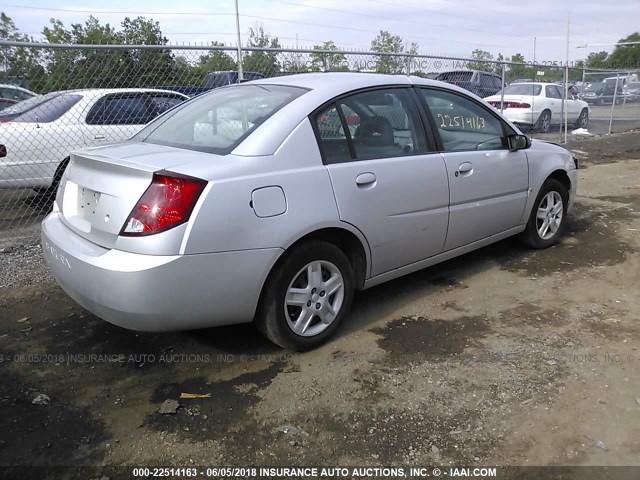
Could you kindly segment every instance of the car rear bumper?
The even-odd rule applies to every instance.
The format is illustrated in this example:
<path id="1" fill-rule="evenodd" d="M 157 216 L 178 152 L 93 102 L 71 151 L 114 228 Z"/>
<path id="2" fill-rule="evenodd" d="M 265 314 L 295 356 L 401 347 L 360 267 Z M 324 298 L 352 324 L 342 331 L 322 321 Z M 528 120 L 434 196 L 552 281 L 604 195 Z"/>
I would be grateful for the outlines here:
<path id="1" fill-rule="evenodd" d="M 86 240 L 72 231 L 59 220 L 57 211 L 46 216 L 42 226 L 42 245 L 45 258 L 55 278 L 69 296 L 86 309 L 106 321 L 125 328 L 142 331 L 174 331 L 248 322 L 253 319 L 263 284 L 271 268 L 283 250 L 277 248 L 188 255 L 160 256 L 144 255 L 103 248 Z"/>
<path id="2" fill-rule="evenodd" d="M 515 124 L 532 125 L 536 124 L 540 116 L 540 112 L 533 112 L 529 109 L 508 109 L 503 110 L 503 115 L 510 121 Z"/>

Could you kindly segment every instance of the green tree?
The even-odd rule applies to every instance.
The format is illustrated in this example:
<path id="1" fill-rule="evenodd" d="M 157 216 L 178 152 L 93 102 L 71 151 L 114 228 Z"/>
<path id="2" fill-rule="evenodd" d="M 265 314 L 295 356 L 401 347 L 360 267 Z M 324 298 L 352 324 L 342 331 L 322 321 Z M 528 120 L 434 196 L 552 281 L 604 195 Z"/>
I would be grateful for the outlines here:
<path id="1" fill-rule="evenodd" d="M 267 75 L 273 75 L 280 71 L 278 60 L 278 52 L 268 51 L 251 51 L 243 57 L 243 70 L 263 73 Z M 248 46 L 259 48 L 282 48 L 277 37 L 271 37 L 269 34 L 265 33 L 262 25 L 258 25 L 254 28 L 250 28 L 249 33 Z"/>
<path id="2" fill-rule="evenodd" d="M 311 70 L 316 71 L 341 71 L 348 70 L 348 66 L 346 63 L 346 58 L 344 54 L 338 53 L 326 53 L 326 51 L 332 52 L 339 50 L 333 41 L 326 41 L 321 44 L 313 46 L 313 50 L 319 51 L 316 53 L 311 53 L 310 57 L 311 61 Z"/>
<path id="3" fill-rule="evenodd" d="M 122 72 L 124 83 L 130 86 L 147 86 L 173 84 L 175 79 L 174 62 L 173 55 L 169 49 L 135 49 L 126 51 L 126 68 Z M 121 39 L 123 43 L 133 45 L 167 45 L 168 40 L 162 33 L 159 22 L 141 17 L 133 19 L 126 17 L 122 23 Z"/>
<path id="4" fill-rule="evenodd" d="M 591 52 L 586 59 L 585 63 L 588 68 L 608 68 L 608 60 L 609 54 L 605 51 L 601 51 L 599 52 Z"/>
<path id="5" fill-rule="evenodd" d="M 636 69 L 640 67 L 640 43 L 632 45 L 617 45 L 607 60 L 610 68 L 623 69 Z M 626 37 L 619 40 L 618 43 L 633 42 L 640 42 L 640 33 L 636 32 Z"/>
<path id="6" fill-rule="evenodd" d="M 0 75 L 4 81 L 21 85 L 37 91 L 41 90 L 45 74 L 44 69 L 41 64 L 41 51 L 37 49 L 21 47 L 3 47 L 0 51 Z M 0 38 L 13 41 L 22 41 L 27 42 L 33 40 L 30 36 L 20 33 L 12 19 L 3 12 L 0 12 Z"/>
<path id="7" fill-rule="evenodd" d="M 504 57 L 500 52 L 496 58 L 496 62 L 494 65 L 493 73 L 494 73 L 501 76 L 502 74 L 502 70 L 503 66 L 502 62 L 506 59 Z"/>
<path id="8" fill-rule="evenodd" d="M 507 71 L 508 82 L 512 81 L 516 79 L 533 79 L 535 76 L 535 68 L 526 66 L 524 55 L 517 53 L 511 56 L 510 61 L 517 64 L 512 64 L 508 66 L 508 73 Z"/>
<path id="9" fill-rule="evenodd" d="M 77 88 L 116 87 L 122 85 L 122 77 L 115 73 L 123 70 L 125 55 L 123 51 L 104 49 L 46 49 L 44 53 L 47 66 L 47 90 L 55 90 Z M 121 43 L 122 37 L 108 24 L 102 26 L 97 18 L 92 16 L 83 24 L 72 24 L 68 31 L 62 22 L 56 19 L 50 19 L 50 27 L 44 27 L 42 32 L 49 43 L 88 44 L 95 44 L 104 45 Z"/>
<path id="10" fill-rule="evenodd" d="M 371 41 L 371 51 L 387 54 L 376 56 L 376 72 L 381 73 L 394 74 L 403 73 L 406 67 L 405 60 L 400 54 L 404 52 L 404 45 L 401 37 L 397 35 L 392 35 L 389 31 L 382 31 Z"/>
<path id="11" fill-rule="evenodd" d="M 211 71 L 222 71 L 237 70 L 237 62 L 228 54 L 222 50 L 212 50 L 210 53 L 200 56 L 199 61 L 200 70 L 205 74 Z M 213 47 L 224 47 L 226 44 L 215 41 L 211 43 Z"/>
<path id="12" fill-rule="evenodd" d="M 467 68 L 474 70 L 479 70 L 489 72 L 494 72 L 494 63 L 489 63 L 493 61 L 493 56 L 490 52 L 479 49 L 475 49 L 472 53 L 471 58 L 475 60 L 467 63 Z"/>

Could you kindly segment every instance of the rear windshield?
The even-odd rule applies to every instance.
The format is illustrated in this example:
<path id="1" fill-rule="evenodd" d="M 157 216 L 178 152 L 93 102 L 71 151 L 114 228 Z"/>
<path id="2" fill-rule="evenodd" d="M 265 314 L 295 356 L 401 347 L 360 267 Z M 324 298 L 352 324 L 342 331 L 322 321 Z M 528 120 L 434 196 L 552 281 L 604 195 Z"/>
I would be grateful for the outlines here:
<path id="1" fill-rule="evenodd" d="M 3 110 L 2 115 L 6 114 L 17 115 L 25 112 L 32 108 L 62 94 L 58 92 L 53 92 L 45 95 L 40 95 L 29 98 Z"/>
<path id="2" fill-rule="evenodd" d="M 16 122 L 46 123 L 55 121 L 64 114 L 83 97 L 81 95 L 71 94 L 60 94 L 54 96 L 46 101 L 37 105 L 18 116 L 12 121 Z"/>
<path id="3" fill-rule="evenodd" d="M 536 96 L 541 93 L 541 85 L 522 83 L 518 84 L 513 84 L 507 85 L 504 89 L 504 95 L 521 95 Z M 499 95 L 500 93 L 496 94 Z"/>
<path id="4" fill-rule="evenodd" d="M 298 87 L 271 85 L 246 85 L 223 87 L 197 97 L 151 123 L 131 139 L 133 140 L 219 154 L 227 154 L 257 127 L 284 106 L 308 90 Z"/>
<path id="5" fill-rule="evenodd" d="M 463 72 L 446 72 L 441 74 L 436 77 L 437 80 L 448 82 L 471 81 L 474 72 L 467 72 L 461 71 Z"/>

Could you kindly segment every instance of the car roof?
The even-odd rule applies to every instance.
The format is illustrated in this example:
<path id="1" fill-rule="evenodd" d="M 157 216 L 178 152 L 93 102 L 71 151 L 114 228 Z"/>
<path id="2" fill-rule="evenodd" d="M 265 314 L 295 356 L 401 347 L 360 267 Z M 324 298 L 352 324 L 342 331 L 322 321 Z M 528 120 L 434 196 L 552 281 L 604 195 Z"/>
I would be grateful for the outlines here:
<path id="1" fill-rule="evenodd" d="M 11 88 L 28 93 L 35 95 L 37 95 L 36 93 L 23 87 L 17 86 L 19 85 L 9 84 L 0 84 L 0 88 Z"/>
<path id="2" fill-rule="evenodd" d="M 134 93 L 138 92 L 159 93 L 175 94 L 184 97 L 185 99 L 189 98 L 188 96 L 172 90 L 145 88 L 102 88 L 100 89 L 78 89 L 54 91 L 47 93 L 54 94 L 52 93 L 67 94 L 78 93 L 88 97 L 97 96 L 110 93 Z"/>
<path id="3" fill-rule="evenodd" d="M 240 85 L 258 85 L 262 84 L 279 85 L 286 85 L 308 89 L 323 93 L 330 97 L 356 90 L 371 87 L 382 86 L 415 85 L 442 86 L 443 82 L 423 78 L 415 76 L 348 72 L 326 72 L 324 73 L 307 73 L 261 79 L 245 82 Z M 468 94 L 470 92 L 446 83 L 447 88 L 451 88 Z"/>

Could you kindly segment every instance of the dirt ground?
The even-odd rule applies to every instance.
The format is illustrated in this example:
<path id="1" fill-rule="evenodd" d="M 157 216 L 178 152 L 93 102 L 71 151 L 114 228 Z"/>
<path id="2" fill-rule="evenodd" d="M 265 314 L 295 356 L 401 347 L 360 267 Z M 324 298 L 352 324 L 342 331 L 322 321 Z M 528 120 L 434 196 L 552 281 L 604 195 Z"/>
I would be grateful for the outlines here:
<path id="1" fill-rule="evenodd" d="M 310 353 L 292 354 L 273 347 L 248 325 L 173 334 L 142 334 L 115 327 L 89 314 L 67 297 L 46 272 L 36 240 L 3 248 L 0 259 L 0 466 L 143 465 L 342 465 L 639 465 L 640 453 L 640 132 L 574 140 L 568 145 L 580 158 L 578 198 L 562 243 L 546 251 L 529 251 L 511 239 L 358 294 L 351 316 L 332 342 Z M 158 413 L 166 399 L 179 402 L 175 413 Z M 180 399 L 181 393 L 210 394 L 209 398 Z M 47 404 L 32 403 L 40 393 L 51 399 Z"/>

